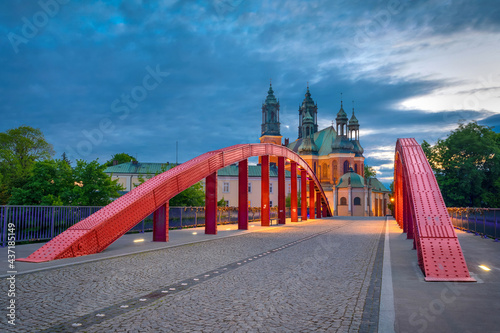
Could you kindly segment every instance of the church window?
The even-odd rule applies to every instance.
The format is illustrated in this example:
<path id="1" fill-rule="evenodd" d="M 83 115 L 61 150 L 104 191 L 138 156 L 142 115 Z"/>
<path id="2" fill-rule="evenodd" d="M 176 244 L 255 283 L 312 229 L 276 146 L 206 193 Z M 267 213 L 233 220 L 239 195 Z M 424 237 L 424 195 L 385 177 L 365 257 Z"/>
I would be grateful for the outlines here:
<path id="1" fill-rule="evenodd" d="M 344 205 L 343 206 L 347 205 L 347 199 L 345 197 L 341 197 L 340 200 L 340 205 Z"/>
<path id="2" fill-rule="evenodd" d="M 359 206 L 361 205 L 361 201 L 360 197 L 355 197 L 354 200 L 354 205 Z"/>
<path id="3" fill-rule="evenodd" d="M 230 188 L 229 187 L 229 182 L 224 182 L 223 185 L 223 192 L 225 193 L 229 193 L 230 189 L 229 191 Z"/>
<path id="4" fill-rule="evenodd" d="M 348 173 L 349 171 L 349 162 L 346 160 L 343 165 L 343 174 Z"/>
<path id="5" fill-rule="evenodd" d="M 315 174 L 317 174 L 317 170 L 316 163 L 315 161 L 313 164 L 313 170 Z"/>
<path id="6" fill-rule="evenodd" d="M 354 169 L 355 173 L 358 173 L 358 164 L 355 164 L 355 171 Z"/>
<path id="7" fill-rule="evenodd" d="M 309 137 L 309 127 L 307 127 L 306 130 L 306 137 Z"/>

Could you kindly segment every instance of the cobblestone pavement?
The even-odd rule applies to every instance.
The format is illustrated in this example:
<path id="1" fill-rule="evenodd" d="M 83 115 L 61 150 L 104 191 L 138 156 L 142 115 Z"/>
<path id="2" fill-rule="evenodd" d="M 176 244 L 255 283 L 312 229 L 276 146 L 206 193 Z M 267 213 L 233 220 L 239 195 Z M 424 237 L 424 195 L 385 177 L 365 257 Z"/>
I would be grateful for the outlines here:
<path id="1" fill-rule="evenodd" d="M 36 331 L 59 332 L 75 331 L 88 332 L 263 332 L 301 331 L 354 332 L 359 331 L 376 252 L 384 223 L 382 219 L 343 220 L 331 219 L 294 224 L 229 238 L 194 244 L 18 276 L 17 281 L 17 324 L 14 332 L 32 332 Z M 2 317 L 2 332 L 13 328 L 5 327 Z"/>

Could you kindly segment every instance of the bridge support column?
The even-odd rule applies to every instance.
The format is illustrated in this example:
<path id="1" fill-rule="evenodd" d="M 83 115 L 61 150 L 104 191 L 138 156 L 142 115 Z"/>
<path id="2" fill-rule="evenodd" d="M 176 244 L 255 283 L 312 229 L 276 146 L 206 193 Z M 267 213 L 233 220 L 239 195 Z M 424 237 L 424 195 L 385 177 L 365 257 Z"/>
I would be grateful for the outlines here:
<path id="1" fill-rule="evenodd" d="M 285 180 L 285 158 L 279 155 L 278 160 L 278 224 L 286 224 L 286 215 Z"/>
<path id="2" fill-rule="evenodd" d="M 248 230 L 248 160 L 246 159 L 239 162 L 239 176 L 238 180 L 239 184 L 238 185 L 239 189 L 238 204 L 239 202 L 238 211 L 238 230 Z"/>
<path id="3" fill-rule="evenodd" d="M 291 164 L 291 222 L 298 222 L 298 209 L 297 178 L 297 163 L 292 161 Z"/>
<path id="4" fill-rule="evenodd" d="M 301 209 L 302 221 L 307 221 L 307 171 L 303 169 L 301 169 Z"/>
<path id="5" fill-rule="evenodd" d="M 269 155 L 261 156 L 261 226 L 269 226 L 270 224 L 269 190 L 270 190 L 269 179 Z"/>
<path id="6" fill-rule="evenodd" d="M 317 211 L 315 215 L 315 188 L 314 190 L 315 185 L 313 180 L 311 179 L 309 182 L 309 215 L 310 219 L 315 219 L 315 216 L 317 216 Z"/>
<path id="7" fill-rule="evenodd" d="M 322 211 L 321 200 L 321 196 L 320 192 L 317 192 L 316 195 L 316 202 L 317 218 L 322 218 Z M 313 194 L 314 196 L 314 191 Z"/>
<path id="8" fill-rule="evenodd" d="M 206 178 L 206 182 L 205 186 L 206 190 L 205 205 L 205 234 L 217 234 L 217 172 L 215 172 Z"/>
<path id="9" fill-rule="evenodd" d="M 153 214 L 153 242 L 169 242 L 169 202 L 167 201 L 164 205 L 160 206 Z"/>
<path id="10" fill-rule="evenodd" d="M 324 203 L 322 205 L 322 217 L 327 217 L 328 213 L 326 212 L 328 212 L 327 205 L 328 204 Z"/>

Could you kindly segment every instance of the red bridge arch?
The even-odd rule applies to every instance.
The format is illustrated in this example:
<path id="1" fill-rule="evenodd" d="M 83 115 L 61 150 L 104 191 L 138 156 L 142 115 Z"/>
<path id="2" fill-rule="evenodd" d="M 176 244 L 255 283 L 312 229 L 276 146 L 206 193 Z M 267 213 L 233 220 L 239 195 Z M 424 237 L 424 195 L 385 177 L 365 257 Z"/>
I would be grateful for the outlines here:
<path id="1" fill-rule="evenodd" d="M 240 187 L 239 206 L 239 229 L 248 229 L 248 194 L 247 190 L 248 178 L 248 157 L 262 156 L 262 195 L 263 199 L 262 216 L 262 225 L 269 225 L 269 155 L 278 156 L 278 217 L 281 224 L 285 224 L 285 159 L 291 163 L 292 221 L 297 221 L 297 182 L 297 167 L 301 170 L 302 220 L 307 219 L 307 209 L 306 190 L 310 190 L 309 207 L 314 207 L 316 201 L 316 213 L 319 218 L 323 215 L 332 216 L 328 200 L 319 182 L 310 166 L 297 154 L 284 146 L 259 143 L 261 144 L 241 144 L 206 153 L 154 177 L 57 236 L 27 258 L 17 260 L 32 262 L 40 262 L 98 253 L 102 251 L 142 220 L 154 212 L 154 222 L 153 241 L 168 241 L 168 200 L 200 181 L 206 178 L 206 218 L 205 233 L 216 234 L 217 171 L 231 164 L 239 163 L 240 169 L 239 183 Z M 314 219 L 314 208 L 309 212 Z M 309 187 L 306 179 L 309 178 Z"/>
<path id="2" fill-rule="evenodd" d="M 407 235 L 407 239 L 414 239 L 414 247 L 417 251 L 418 262 L 425 276 L 425 281 L 475 281 L 470 275 L 459 243 L 435 177 L 421 146 L 413 139 L 398 139 L 396 146 L 394 180 L 395 202 L 395 216 L 399 225 Z"/>

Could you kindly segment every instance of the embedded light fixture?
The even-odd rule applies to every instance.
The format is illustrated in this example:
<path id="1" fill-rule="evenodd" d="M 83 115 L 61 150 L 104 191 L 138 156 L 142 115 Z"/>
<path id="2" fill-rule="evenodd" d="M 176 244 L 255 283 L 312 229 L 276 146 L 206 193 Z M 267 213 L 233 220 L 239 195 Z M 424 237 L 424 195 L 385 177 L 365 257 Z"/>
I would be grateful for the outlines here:
<path id="1" fill-rule="evenodd" d="M 488 267 L 484 265 L 479 265 L 480 268 L 486 271 L 490 271 L 491 269 Z"/>
<path id="2" fill-rule="evenodd" d="M 255 225 L 251 225 L 250 227 L 255 227 Z"/>
<path id="3" fill-rule="evenodd" d="M 142 239 L 135 239 L 133 242 L 136 243 L 143 242 L 146 240 Z"/>
<path id="4" fill-rule="evenodd" d="M 197 232 L 192 232 L 193 235 L 197 235 Z"/>
<path id="5" fill-rule="evenodd" d="M 230 228 L 226 228 L 226 230 L 232 230 Z"/>

